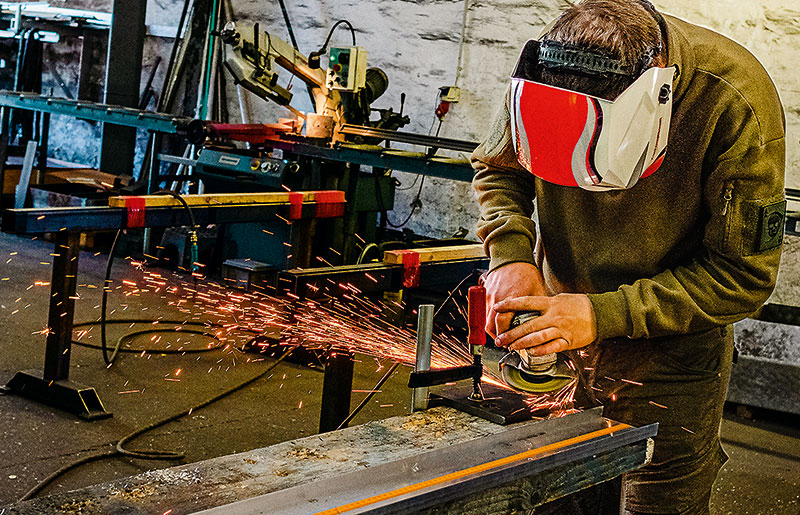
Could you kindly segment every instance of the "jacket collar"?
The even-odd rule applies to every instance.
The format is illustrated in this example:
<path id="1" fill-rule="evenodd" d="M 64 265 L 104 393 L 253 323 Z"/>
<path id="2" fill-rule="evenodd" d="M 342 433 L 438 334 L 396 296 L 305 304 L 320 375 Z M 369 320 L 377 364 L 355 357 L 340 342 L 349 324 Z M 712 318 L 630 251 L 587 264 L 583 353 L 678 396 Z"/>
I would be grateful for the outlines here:
<path id="1" fill-rule="evenodd" d="M 676 66 L 678 70 L 676 80 L 674 83 L 673 102 L 678 102 L 687 90 L 695 71 L 695 55 L 689 42 L 681 26 L 684 22 L 674 16 L 663 14 L 667 26 L 668 52 L 667 58 L 668 66 Z"/>

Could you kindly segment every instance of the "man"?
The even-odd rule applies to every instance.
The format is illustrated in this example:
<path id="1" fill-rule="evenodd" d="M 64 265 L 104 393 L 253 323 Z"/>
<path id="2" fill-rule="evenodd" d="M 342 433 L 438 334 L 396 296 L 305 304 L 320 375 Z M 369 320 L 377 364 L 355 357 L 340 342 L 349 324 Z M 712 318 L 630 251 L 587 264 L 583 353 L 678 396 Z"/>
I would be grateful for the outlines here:
<path id="1" fill-rule="evenodd" d="M 585 0 L 564 12 L 539 38 L 526 45 L 490 135 L 473 154 L 474 182 L 482 215 L 477 228 L 492 262 L 486 281 L 488 306 L 487 329 L 498 345 L 514 349 L 531 348 L 536 355 L 567 350 L 579 369 L 584 404 L 604 404 L 606 417 L 635 425 L 660 423 L 651 464 L 626 476 L 624 487 L 626 513 L 707 513 L 712 484 L 727 458 L 719 443 L 719 427 L 733 353 L 733 323 L 755 312 L 772 292 L 779 262 L 784 211 L 785 123 L 777 90 L 760 64 L 745 48 L 712 31 L 657 12 L 648 2 L 635 0 Z M 524 310 L 541 310 L 541 316 L 509 331 L 512 314 Z"/>

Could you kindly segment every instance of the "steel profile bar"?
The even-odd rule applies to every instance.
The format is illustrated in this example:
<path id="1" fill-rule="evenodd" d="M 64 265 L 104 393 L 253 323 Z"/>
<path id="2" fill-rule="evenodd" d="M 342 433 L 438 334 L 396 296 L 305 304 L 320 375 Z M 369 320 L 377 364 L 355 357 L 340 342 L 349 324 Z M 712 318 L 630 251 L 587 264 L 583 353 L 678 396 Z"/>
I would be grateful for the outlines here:
<path id="1" fill-rule="evenodd" d="M 474 175 L 474 170 L 466 160 L 462 161 L 450 158 L 424 157 L 409 155 L 393 150 L 387 150 L 376 147 L 372 149 L 367 149 L 341 144 L 333 148 L 296 141 L 278 140 L 266 142 L 268 146 L 296 154 L 314 158 L 332 161 L 355 163 L 379 168 L 395 170 L 464 182 L 471 182 Z"/>
<path id="2" fill-rule="evenodd" d="M 356 135 L 366 137 L 379 138 L 388 141 L 393 141 L 429 147 L 454 150 L 471 153 L 479 144 L 475 142 L 412 133 L 348 124 L 344 124 L 340 130 L 341 134 Z"/>
<path id="3" fill-rule="evenodd" d="M 611 421 L 601 416 L 602 408 L 596 408 L 558 418 L 526 423 L 508 431 L 349 473 L 307 483 L 202 512 L 207 515 L 270 513 L 274 515 L 293 513 L 315 513 L 320 515 L 338 513 L 399 514 L 417 512 L 469 497 L 528 478 L 541 478 L 546 481 L 543 491 L 521 489 L 516 495 L 532 496 L 528 503 L 538 505 L 595 484 L 610 480 L 647 462 L 649 441 L 657 433 L 657 424 L 637 428 Z"/>
<path id="4" fill-rule="evenodd" d="M 362 293 L 369 293 L 398 290 L 403 288 L 404 268 L 402 264 L 389 265 L 378 263 L 307 269 L 295 269 L 279 272 L 278 290 L 283 293 L 288 292 L 301 298 L 318 298 L 326 296 L 335 297 L 344 293 L 352 293 L 354 289 Z M 477 269 L 488 268 L 489 258 L 473 258 L 471 259 L 420 263 L 419 267 L 420 279 L 419 283 L 431 288 L 446 285 L 456 284 Z"/>
<path id="5" fill-rule="evenodd" d="M 71 116 L 80 119 L 91 120 L 171 134 L 183 134 L 192 118 L 182 117 L 114 105 L 90 102 L 83 100 L 73 100 L 23 92 L 18 92 L 3 90 L 0 94 L 0 106 L 44 112 Z"/>
<path id="6" fill-rule="evenodd" d="M 184 207 L 153 207 L 145 209 L 143 225 L 129 225 L 127 208 L 100 207 L 16 209 L 4 210 L 2 218 L 2 231 L 17 234 L 39 234 L 49 232 L 102 230 L 145 227 L 173 227 L 191 224 L 188 215 Z M 287 203 L 273 204 L 238 204 L 211 206 L 195 206 L 191 208 L 197 224 L 201 225 L 266 221 L 274 217 L 280 217 L 289 222 L 291 206 Z M 300 211 L 299 219 L 311 219 L 319 217 L 316 202 L 303 202 Z M 325 203 L 326 207 L 336 204 L 344 206 L 345 202 L 339 203 Z"/>

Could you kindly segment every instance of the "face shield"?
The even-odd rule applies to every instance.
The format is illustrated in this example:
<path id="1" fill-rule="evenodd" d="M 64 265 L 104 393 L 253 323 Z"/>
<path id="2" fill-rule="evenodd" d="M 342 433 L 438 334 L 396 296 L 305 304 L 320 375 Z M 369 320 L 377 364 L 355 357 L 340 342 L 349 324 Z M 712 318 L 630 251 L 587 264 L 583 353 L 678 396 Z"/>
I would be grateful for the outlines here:
<path id="1" fill-rule="evenodd" d="M 671 112 L 674 68 L 650 67 L 612 101 L 536 82 L 541 61 L 539 41 L 528 41 L 512 78 L 511 97 L 511 126 L 515 151 L 520 164 L 536 176 L 551 183 L 594 191 L 632 188 L 640 178 L 652 174 L 662 163 L 666 150 Z M 639 72 L 625 70 L 615 61 L 574 50 L 558 49 L 561 62 L 577 61 L 576 68 L 583 70 L 588 66 L 600 73 L 634 74 Z M 554 52 L 548 49 L 547 58 L 551 58 Z"/>

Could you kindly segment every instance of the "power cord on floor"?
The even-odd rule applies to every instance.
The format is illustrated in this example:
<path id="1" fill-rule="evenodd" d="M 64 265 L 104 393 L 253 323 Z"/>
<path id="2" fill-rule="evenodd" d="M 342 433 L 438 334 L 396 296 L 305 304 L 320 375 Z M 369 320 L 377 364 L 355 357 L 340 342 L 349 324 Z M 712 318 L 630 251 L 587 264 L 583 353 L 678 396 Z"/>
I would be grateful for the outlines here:
<path id="1" fill-rule="evenodd" d="M 124 337 L 119 339 L 109 357 L 108 351 L 106 327 L 109 323 L 120 323 L 116 321 L 107 321 L 107 313 L 108 293 L 110 292 L 111 274 L 115 253 L 122 230 L 118 230 L 111 246 L 107 262 L 106 271 L 103 287 L 101 307 L 101 318 L 99 322 L 101 329 L 101 349 L 105 364 L 110 366 L 114 363 L 120 350 L 121 343 Z M 198 227 L 192 210 L 184 198 L 179 194 L 170 190 L 160 190 L 154 193 L 168 195 L 178 200 L 187 213 L 191 224 L 190 236 L 191 258 L 191 270 L 196 282 L 195 272 L 197 272 L 198 252 L 198 238 L 197 233 Z M 80 326 L 96 324 L 97 322 L 75 323 L 75 327 Z M 90 347 L 96 347 L 91 345 L 78 343 Z M 162 332 L 160 329 L 149 332 Z"/>
<path id="2" fill-rule="evenodd" d="M 253 377 L 225 391 L 182 412 L 160 420 L 131 433 L 117 441 L 114 449 L 106 452 L 84 457 L 59 469 L 50 475 L 22 496 L 19 501 L 29 500 L 55 480 L 67 472 L 87 463 L 113 457 L 122 456 L 139 459 L 158 460 L 178 460 L 186 457 L 182 453 L 171 451 L 137 451 L 126 449 L 125 444 L 147 432 L 190 414 L 226 397 L 252 383 L 264 377 L 295 350 L 296 346 L 292 346 L 288 349 L 273 363 L 265 370 Z"/>
<path id="3" fill-rule="evenodd" d="M 130 349 L 121 347 L 123 342 L 140 335 L 162 332 L 189 334 L 194 334 L 209 337 L 219 342 L 219 338 L 215 335 L 206 331 L 190 329 L 182 329 L 178 331 L 174 328 L 165 327 L 144 330 L 127 333 L 119 338 L 115 346 L 114 358 L 117 352 L 130 353 L 142 353 L 177 354 L 206 352 L 219 349 L 224 347 L 220 342 L 212 347 L 197 349 L 169 349 L 150 347 Z M 103 324 L 132 324 L 141 323 L 152 324 L 156 322 L 160 324 L 173 324 L 177 326 L 196 325 L 208 325 L 221 327 L 221 325 L 187 321 L 171 320 L 131 319 L 116 319 L 114 320 L 106 320 Z M 104 345 L 97 345 L 78 340 L 72 340 L 72 344 L 89 348 L 104 349 Z M 85 322 L 74 324 L 74 328 L 96 325 L 101 325 L 100 321 L 94 322 Z"/>

